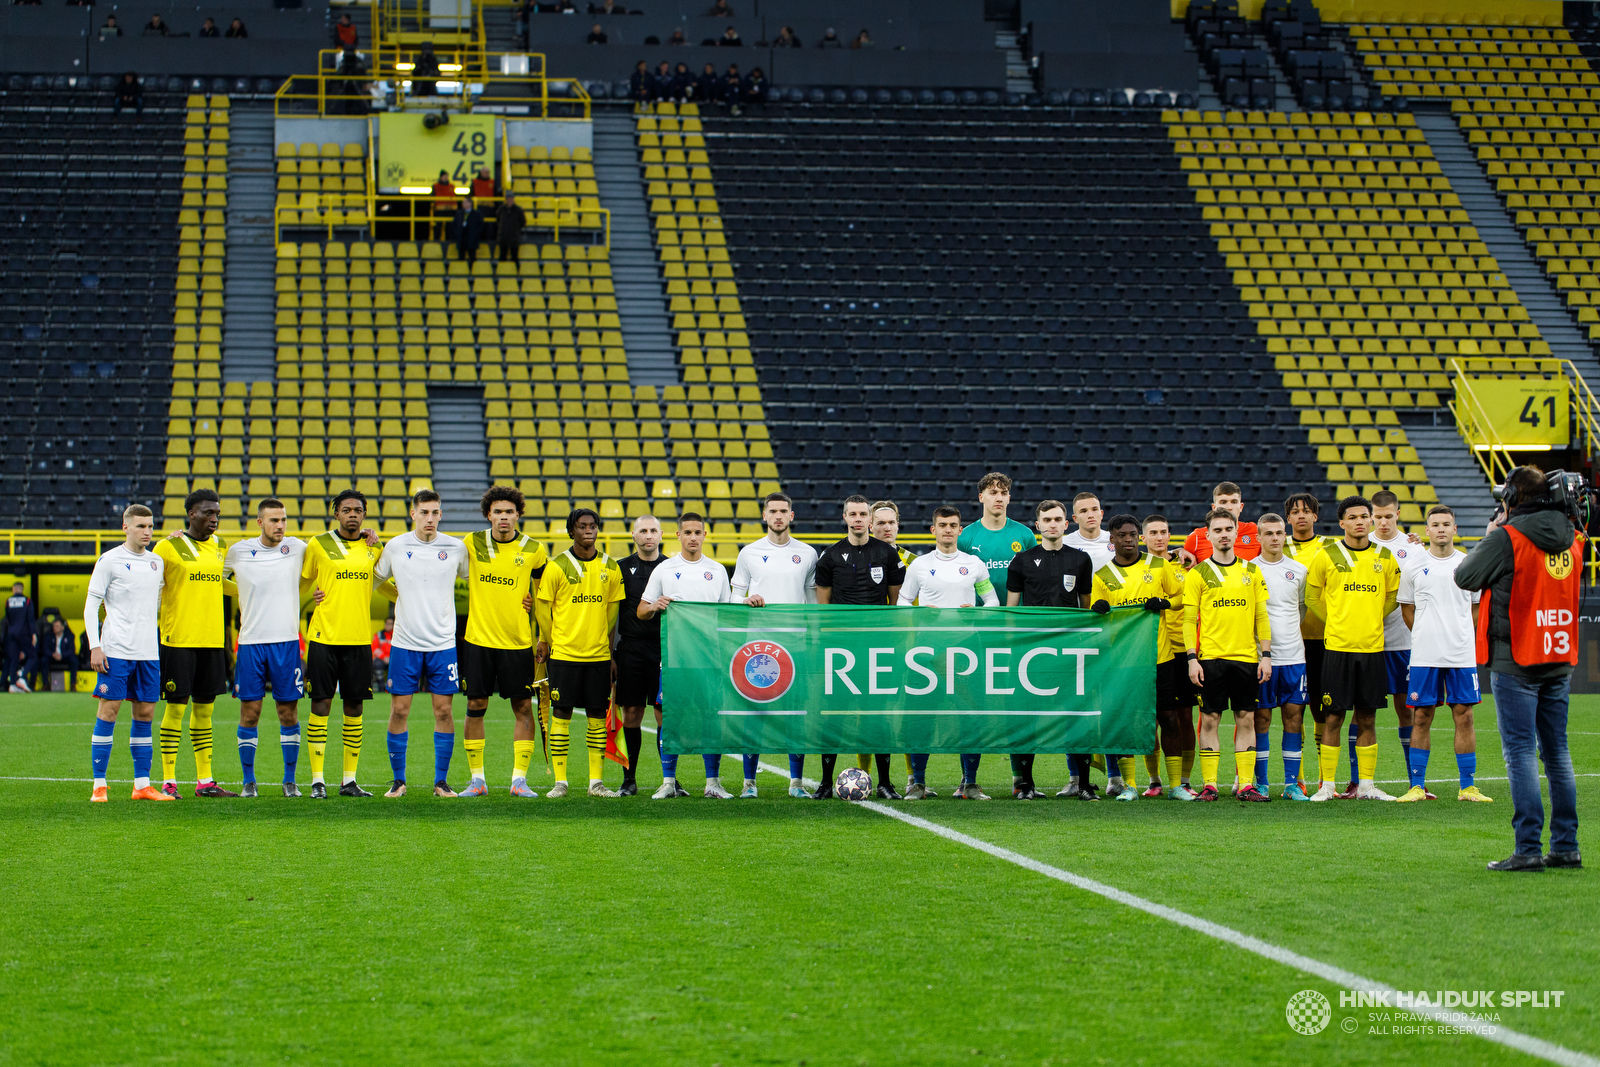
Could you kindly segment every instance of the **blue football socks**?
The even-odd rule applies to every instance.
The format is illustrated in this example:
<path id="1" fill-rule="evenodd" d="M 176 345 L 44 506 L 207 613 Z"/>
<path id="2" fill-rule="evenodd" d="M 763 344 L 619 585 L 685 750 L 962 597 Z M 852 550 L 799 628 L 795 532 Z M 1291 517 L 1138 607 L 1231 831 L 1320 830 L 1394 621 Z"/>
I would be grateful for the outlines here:
<path id="1" fill-rule="evenodd" d="M 239 726 L 237 730 L 237 738 L 243 782 L 248 784 L 256 782 L 255 773 L 255 757 L 258 740 L 258 728 Z"/>
<path id="2" fill-rule="evenodd" d="M 1426 788 L 1426 773 L 1431 750 L 1407 747 L 1407 761 L 1410 786 Z"/>
<path id="3" fill-rule="evenodd" d="M 1411 747 L 1412 726 L 1400 726 L 1398 729 L 1398 735 L 1402 751 L 1403 757 L 1409 768 L 1409 754 Z"/>
<path id="4" fill-rule="evenodd" d="M 134 765 L 135 780 L 145 780 L 149 778 L 153 757 L 153 721 L 134 720 L 131 725 L 130 749 Z"/>
<path id="5" fill-rule="evenodd" d="M 447 780 L 455 741 L 455 732 L 440 732 L 436 731 L 433 735 L 435 755 L 435 782 L 443 782 Z"/>
<path id="6" fill-rule="evenodd" d="M 805 758 L 805 754 L 790 754 L 788 758 L 789 766 L 789 777 L 792 779 L 799 779 L 803 777 Z"/>
<path id="7" fill-rule="evenodd" d="M 743 754 L 742 759 L 743 777 L 747 780 L 754 780 L 758 774 L 760 754 Z"/>
<path id="8" fill-rule="evenodd" d="M 1281 738 L 1282 757 L 1286 784 L 1294 784 L 1299 781 L 1302 757 L 1303 734 L 1295 732 L 1283 731 Z"/>
<path id="9" fill-rule="evenodd" d="M 283 759 L 283 782 L 287 784 L 294 783 L 300 747 L 300 734 L 298 724 L 292 727 L 280 727 L 280 742 Z"/>
<path id="10" fill-rule="evenodd" d="M 387 748 L 392 770 L 392 776 L 396 781 L 406 781 L 406 764 L 408 740 L 408 731 L 402 731 L 398 733 L 391 732 L 387 733 Z"/>
<path id="11" fill-rule="evenodd" d="M 97 780 L 103 780 L 106 776 L 113 742 L 114 722 L 97 718 L 94 722 L 91 750 L 91 758 L 93 777 Z"/>
<path id="12" fill-rule="evenodd" d="M 1265 791 L 1269 784 L 1270 735 L 1266 730 L 1255 732 L 1255 743 L 1254 783 L 1258 789 Z"/>
<path id="13" fill-rule="evenodd" d="M 911 754 L 912 770 L 912 778 L 915 783 L 926 786 L 926 770 L 930 754 L 922 753 L 920 754 Z"/>
<path id="14" fill-rule="evenodd" d="M 704 771 L 708 782 L 718 779 L 720 775 L 721 754 L 704 754 L 703 759 Z"/>
<path id="15" fill-rule="evenodd" d="M 982 754 L 960 754 L 960 760 L 963 784 L 976 784 Z"/>
<path id="16" fill-rule="evenodd" d="M 1465 789 L 1474 785 L 1477 760 L 1476 753 L 1457 753 L 1456 759 L 1460 784 L 1460 788 Z"/>

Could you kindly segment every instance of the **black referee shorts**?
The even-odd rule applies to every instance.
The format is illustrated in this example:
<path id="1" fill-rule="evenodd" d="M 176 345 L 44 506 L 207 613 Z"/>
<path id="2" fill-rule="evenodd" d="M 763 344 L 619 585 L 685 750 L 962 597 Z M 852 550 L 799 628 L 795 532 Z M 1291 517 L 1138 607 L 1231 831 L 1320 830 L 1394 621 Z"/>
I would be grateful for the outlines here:
<path id="1" fill-rule="evenodd" d="M 532 698 L 536 664 L 532 649 L 506 649 L 481 646 L 468 642 L 463 642 L 460 662 L 466 694 L 469 700 L 486 699 L 496 693 L 507 700 Z"/>
<path id="2" fill-rule="evenodd" d="M 661 674 L 659 646 L 639 646 L 624 644 L 618 646 L 615 658 L 617 669 L 616 688 L 616 701 L 619 707 L 642 707 L 646 705 L 659 705 Z"/>
<path id="3" fill-rule="evenodd" d="M 1186 710 L 1194 706 L 1194 691 L 1188 676 L 1186 659 L 1180 655 L 1168 661 L 1157 665 L 1156 680 L 1156 708 L 1158 712 Z"/>
<path id="4" fill-rule="evenodd" d="M 163 699 L 168 703 L 185 704 L 192 700 L 196 703 L 213 703 L 217 695 L 227 691 L 227 666 L 225 649 L 219 648 L 197 648 L 162 645 L 158 646 Z"/>
<path id="5" fill-rule="evenodd" d="M 551 689 L 551 702 L 553 709 L 567 713 L 568 718 L 573 708 L 582 708 L 590 715 L 602 715 L 609 706 L 611 687 L 611 661 L 582 662 L 548 659 L 547 664 L 547 675 Z"/>
<path id="6" fill-rule="evenodd" d="M 360 704 L 372 699 L 372 648 L 367 645 L 333 645 L 308 641 L 307 675 L 310 686 L 310 696 L 313 701 L 332 701 L 337 691 L 346 705 Z"/>
<path id="7" fill-rule="evenodd" d="M 1326 650 L 1323 655 L 1320 704 L 1324 714 L 1342 714 L 1353 709 L 1373 710 L 1385 706 L 1388 696 L 1388 671 L 1384 652 L 1351 652 Z"/>
<path id="8" fill-rule="evenodd" d="M 1228 710 L 1230 703 L 1234 712 L 1247 711 L 1253 713 L 1257 709 L 1259 692 L 1257 677 L 1258 663 L 1225 659 L 1200 660 L 1203 676 L 1200 698 L 1202 711 L 1211 714 L 1220 714 Z"/>
<path id="9" fill-rule="evenodd" d="M 1325 717 L 1321 701 L 1323 664 L 1325 653 L 1325 642 L 1320 639 L 1307 639 L 1303 642 L 1305 653 L 1307 692 L 1311 699 L 1311 709 L 1314 721 L 1321 723 Z"/>

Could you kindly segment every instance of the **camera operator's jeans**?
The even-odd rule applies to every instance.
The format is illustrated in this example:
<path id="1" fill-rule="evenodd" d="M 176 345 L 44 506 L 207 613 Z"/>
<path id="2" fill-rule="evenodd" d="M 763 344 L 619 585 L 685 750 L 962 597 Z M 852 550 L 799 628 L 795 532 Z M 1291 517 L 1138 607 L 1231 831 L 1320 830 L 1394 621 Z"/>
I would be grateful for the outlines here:
<path id="1" fill-rule="evenodd" d="M 1543 760 L 1551 798 L 1550 849 L 1554 852 L 1578 851 L 1575 777 L 1567 743 L 1568 706 L 1570 677 L 1540 681 L 1496 672 L 1490 677 L 1504 757 L 1507 767 L 1513 803 L 1513 825 L 1517 855 L 1540 855 L 1544 819 L 1537 759 Z"/>

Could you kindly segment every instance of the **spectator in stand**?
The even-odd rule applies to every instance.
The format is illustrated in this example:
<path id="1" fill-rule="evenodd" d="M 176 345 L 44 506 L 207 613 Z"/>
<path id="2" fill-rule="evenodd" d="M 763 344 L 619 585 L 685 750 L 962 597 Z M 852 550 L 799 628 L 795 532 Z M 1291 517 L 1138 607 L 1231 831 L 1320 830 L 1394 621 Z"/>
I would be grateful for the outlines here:
<path id="1" fill-rule="evenodd" d="M 578 13 L 574 0 L 555 0 L 555 2 L 547 5 L 541 5 L 541 10 L 553 13 L 570 15 Z"/>
<path id="2" fill-rule="evenodd" d="M 737 30 L 733 25 L 726 27 L 722 36 L 718 40 L 719 46 L 738 47 L 743 46 L 743 42 Z"/>
<path id="3" fill-rule="evenodd" d="M 627 8 L 615 3 L 615 0 L 604 0 L 599 4 L 590 2 L 587 9 L 589 14 L 624 15 L 631 13 Z M 642 14 L 642 12 L 632 12 L 636 14 Z"/>
<path id="4" fill-rule="evenodd" d="M 698 101 L 711 102 L 721 98 L 722 81 L 715 69 L 714 65 L 708 62 L 705 65 L 702 73 L 696 81 L 694 95 Z"/>
<path id="5" fill-rule="evenodd" d="M 343 53 L 337 73 L 346 78 L 339 90 L 342 95 L 345 113 L 351 115 L 366 115 L 369 111 L 369 84 L 366 78 L 368 71 L 354 47 L 346 47 Z"/>
<path id="6" fill-rule="evenodd" d="M 744 102 L 748 105 L 757 104 L 764 105 L 767 100 L 769 85 L 763 69 L 758 66 L 752 68 L 743 80 L 742 95 Z"/>
<path id="7" fill-rule="evenodd" d="M 720 93 L 720 97 L 729 107 L 731 113 L 738 115 L 741 111 L 741 105 L 743 82 L 737 64 L 730 64 L 723 78 Z"/>
<path id="8" fill-rule="evenodd" d="M 586 38 L 586 43 L 591 44 L 609 44 L 609 39 L 601 24 L 595 23 Z"/>
<path id="9" fill-rule="evenodd" d="M 817 47 L 822 48 L 843 48 L 843 43 L 837 35 L 834 28 L 829 27 L 819 42 Z"/>
<path id="10" fill-rule="evenodd" d="M 519 262 L 519 258 L 522 233 L 526 225 L 526 215 L 522 208 L 515 200 L 515 194 L 507 192 L 497 217 L 497 248 L 499 261 Z"/>
<path id="11" fill-rule="evenodd" d="M 335 46 L 341 49 L 356 49 L 359 45 L 359 29 L 354 23 L 349 12 L 343 12 L 333 28 L 333 38 Z"/>
<path id="12" fill-rule="evenodd" d="M 13 0 L 13 6 L 42 6 L 42 0 Z"/>
<path id="13" fill-rule="evenodd" d="M 772 43 L 771 47 L 780 48 L 801 48 L 802 44 L 790 26 L 784 25 L 777 37 Z"/>
<path id="14" fill-rule="evenodd" d="M 859 49 L 872 47 L 873 43 L 867 30 L 863 28 L 852 41 L 850 45 L 850 49 Z"/>
<path id="15" fill-rule="evenodd" d="M 474 263 L 483 237 L 485 222 L 483 214 L 470 197 L 462 197 L 459 202 L 452 223 L 459 258 L 469 264 Z"/>
<path id="16" fill-rule="evenodd" d="M 695 85 L 695 77 L 685 62 L 679 62 L 674 72 L 673 83 L 673 98 L 680 102 L 686 101 L 692 97 Z"/>
<path id="17" fill-rule="evenodd" d="M 677 27 L 669 37 L 665 44 L 670 45 L 682 45 L 686 46 L 688 43 L 684 31 L 682 27 Z"/>
<path id="18" fill-rule="evenodd" d="M 203 38 L 221 38 L 221 30 L 217 27 L 213 18 L 207 16 L 196 36 Z"/>
<path id="19" fill-rule="evenodd" d="M 27 679 L 38 643 L 37 627 L 38 623 L 33 602 L 26 594 L 24 583 L 14 582 L 10 596 L 6 602 L 6 626 L 4 638 L 4 654 L 6 666 L 6 681 L 10 692 L 28 692 Z"/>
<path id="20" fill-rule="evenodd" d="M 66 692 L 76 692 L 76 677 L 79 665 L 74 636 L 59 617 L 51 623 L 51 631 L 44 644 L 39 658 L 41 681 L 39 689 L 48 691 L 52 688 L 50 674 L 55 671 L 69 672 L 70 681 Z"/>
<path id="21" fill-rule="evenodd" d="M 223 36 L 230 39 L 247 39 L 249 35 L 245 25 L 240 18 L 233 18 Z"/>
<path id="22" fill-rule="evenodd" d="M 432 186 L 432 192 L 434 197 L 432 214 L 437 221 L 433 225 L 431 239 L 436 240 L 445 240 L 447 221 L 456 207 L 455 198 L 456 192 L 454 183 L 447 171 L 441 170 L 438 178 Z"/>
<path id="23" fill-rule="evenodd" d="M 373 637 L 372 646 L 373 689 L 378 692 L 386 691 L 392 649 L 393 633 L 395 621 L 393 614 L 385 619 L 383 629 Z"/>
<path id="24" fill-rule="evenodd" d="M 641 59 L 636 65 L 635 71 L 630 78 L 629 87 L 629 97 L 637 104 L 647 103 L 654 99 L 653 86 L 653 79 L 649 72 L 647 63 Z"/>
<path id="25" fill-rule="evenodd" d="M 137 75 L 132 71 L 126 72 L 114 91 L 114 114 L 120 114 L 124 107 L 133 107 L 137 114 L 142 115 L 143 105 L 142 86 Z"/>
<path id="26" fill-rule="evenodd" d="M 440 74 L 439 63 L 431 41 L 423 41 L 420 52 L 415 59 L 412 73 L 412 96 L 434 96 L 437 91 L 437 79 Z"/>
<path id="27" fill-rule="evenodd" d="M 101 39 L 106 39 L 112 37 L 119 37 L 123 36 L 123 32 L 121 28 L 117 23 L 116 16 L 112 14 L 107 16 L 106 21 L 99 31 L 99 35 Z"/>
<path id="28" fill-rule="evenodd" d="M 730 18 L 734 17 L 734 12 L 727 0 L 715 0 L 712 6 L 707 13 L 707 17 L 725 17 Z"/>
<path id="29" fill-rule="evenodd" d="M 156 36 L 167 37 L 170 32 L 170 27 L 164 21 L 159 13 L 154 13 L 149 23 L 143 28 L 142 36 Z"/>
<path id="30" fill-rule="evenodd" d="M 475 198 L 493 198 L 499 195 L 499 188 L 488 167 L 483 165 L 470 184 L 470 195 Z"/>
<path id="31" fill-rule="evenodd" d="M 672 99 L 674 91 L 674 81 L 668 61 L 661 61 L 653 77 L 653 99 L 664 100 Z"/>

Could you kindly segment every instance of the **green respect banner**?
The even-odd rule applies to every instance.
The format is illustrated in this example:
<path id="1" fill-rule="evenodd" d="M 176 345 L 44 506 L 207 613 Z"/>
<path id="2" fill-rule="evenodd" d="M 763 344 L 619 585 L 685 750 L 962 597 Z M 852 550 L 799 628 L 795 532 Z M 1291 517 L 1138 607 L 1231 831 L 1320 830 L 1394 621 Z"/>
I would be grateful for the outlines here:
<path id="1" fill-rule="evenodd" d="M 1088 610 L 1020 607 L 951 609 L 844 606 L 747 606 L 676 602 L 666 612 L 663 630 L 663 747 L 673 753 L 784 752 L 1100 752 L 1135 754 L 1154 751 L 1157 616 L 1142 610 L 1118 610 L 1103 616 Z"/>

